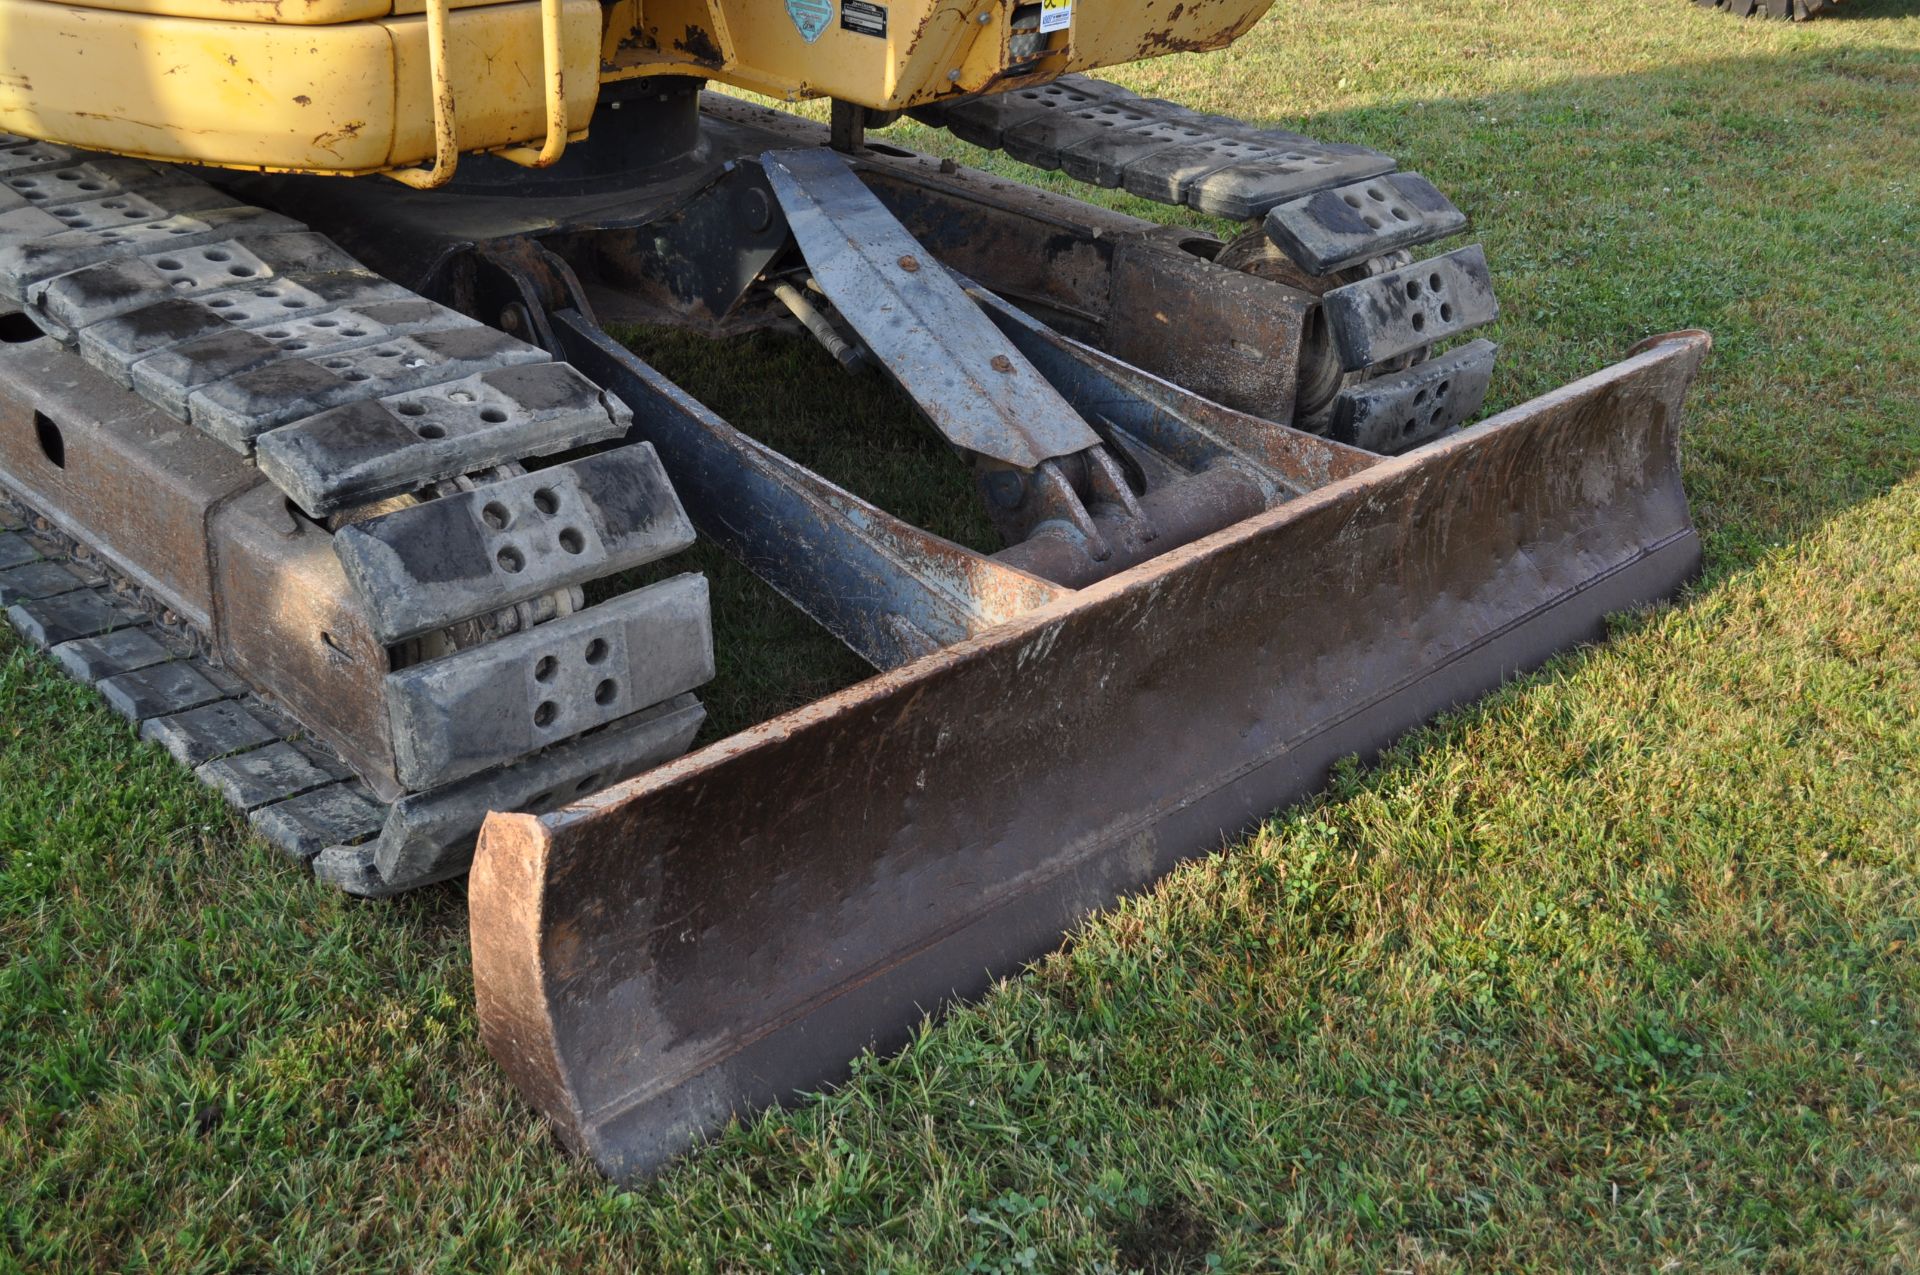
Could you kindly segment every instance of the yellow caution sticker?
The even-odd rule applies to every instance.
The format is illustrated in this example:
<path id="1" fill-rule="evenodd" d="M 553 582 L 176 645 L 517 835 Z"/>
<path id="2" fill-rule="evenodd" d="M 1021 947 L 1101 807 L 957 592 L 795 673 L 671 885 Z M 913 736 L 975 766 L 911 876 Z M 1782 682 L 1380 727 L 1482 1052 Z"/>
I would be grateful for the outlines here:
<path id="1" fill-rule="evenodd" d="M 1071 23 L 1072 0 L 1041 0 L 1040 32 L 1045 33 L 1066 30 Z"/>

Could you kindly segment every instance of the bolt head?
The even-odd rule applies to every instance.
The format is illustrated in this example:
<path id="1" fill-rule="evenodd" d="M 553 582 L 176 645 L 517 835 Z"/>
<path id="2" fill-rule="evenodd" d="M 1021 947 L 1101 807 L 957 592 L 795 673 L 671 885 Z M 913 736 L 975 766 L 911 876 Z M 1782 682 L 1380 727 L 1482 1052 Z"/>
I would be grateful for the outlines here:
<path id="1" fill-rule="evenodd" d="M 766 192 L 757 188 L 749 188 L 741 202 L 741 210 L 743 222 L 751 233 L 758 233 L 766 231 L 772 223 L 772 208 Z"/>
<path id="2" fill-rule="evenodd" d="M 1010 510 L 1019 507 L 1025 497 L 1025 482 L 1020 474 L 1010 470 L 994 470 L 983 476 L 982 484 L 987 496 L 997 507 Z"/>

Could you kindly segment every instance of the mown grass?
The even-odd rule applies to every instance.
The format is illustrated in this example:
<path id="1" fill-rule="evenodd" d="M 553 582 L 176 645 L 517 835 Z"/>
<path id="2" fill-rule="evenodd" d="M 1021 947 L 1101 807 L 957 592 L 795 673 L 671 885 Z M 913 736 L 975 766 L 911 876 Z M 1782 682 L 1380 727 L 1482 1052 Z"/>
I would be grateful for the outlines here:
<path id="1" fill-rule="evenodd" d="M 1278 12 L 1232 51 L 1133 68 L 1134 87 L 1393 150 L 1474 212 L 1506 305 L 1501 403 L 1587 371 L 1644 332 L 1701 323 L 1720 343 L 1692 402 L 1686 479 L 1709 547 L 1709 575 L 1676 609 L 1622 620 L 1614 637 L 1419 733 L 1313 802 L 1086 926 L 1060 952 L 826 1096 L 734 1129 L 654 1184 L 619 1192 L 562 1158 L 477 1045 L 458 889 L 362 907 L 309 884 L 44 659 L 0 638 L 0 1261 L 24 1268 L 920 1270 L 1647 1269 L 1912 1270 L 1920 1262 L 1920 479 L 1920 302 L 1920 16 L 1893 0 L 1868 0 L 1807 28 L 1736 21 L 1674 0 L 1516 6 L 1468 0 L 1388 5 L 1338 0 Z M 675 373 L 749 427 L 790 416 L 808 351 L 771 346 L 760 379 L 689 356 Z M 740 713 L 800 675 L 837 678 L 802 648 L 738 685 Z"/>

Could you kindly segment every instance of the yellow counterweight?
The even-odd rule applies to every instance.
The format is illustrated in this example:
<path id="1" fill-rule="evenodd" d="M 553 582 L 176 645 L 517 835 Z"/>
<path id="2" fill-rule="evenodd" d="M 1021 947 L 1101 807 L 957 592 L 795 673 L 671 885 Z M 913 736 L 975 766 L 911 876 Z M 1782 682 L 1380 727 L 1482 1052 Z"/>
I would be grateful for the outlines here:
<path id="1" fill-rule="evenodd" d="M 704 78 L 787 99 L 829 96 L 881 111 L 1045 82 L 1065 73 L 1231 43 L 1257 20 L 1272 0 L 1041 0 L 610 0 L 517 0 L 93 0 L 86 4 L 0 0 L 0 128 L 16 135 L 127 155 L 249 169 L 345 174 L 391 171 L 419 186 L 443 181 L 459 152 L 493 151 L 534 166 L 557 158 L 567 141 L 583 138 L 603 81 L 668 75 Z"/>

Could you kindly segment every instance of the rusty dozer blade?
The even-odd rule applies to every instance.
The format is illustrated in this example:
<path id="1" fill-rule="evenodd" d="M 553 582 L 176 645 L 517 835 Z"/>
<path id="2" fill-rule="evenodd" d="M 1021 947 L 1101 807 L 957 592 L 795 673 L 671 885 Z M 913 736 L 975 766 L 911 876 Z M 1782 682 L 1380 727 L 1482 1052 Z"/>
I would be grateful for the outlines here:
<path id="1" fill-rule="evenodd" d="M 922 1014 L 1049 950 L 1076 921 L 1317 788 L 1337 758 L 1372 752 L 1413 725 L 1601 632 L 1605 615 L 1672 594 L 1696 569 L 1700 553 L 1679 478 L 1681 401 L 1709 346 L 1703 333 L 1654 339 L 1621 363 L 1408 454 L 1345 473 L 1303 494 L 891 668 L 862 683 L 548 815 L 495 814 L 485 826 L 471 881 L 471 928 L 481 1029 L 489 1049 L 569 1144 L 616 1178 L 647 1172 L 739 1113 L 836 1081 L 859 1050 L 899 1045 Z"/>

